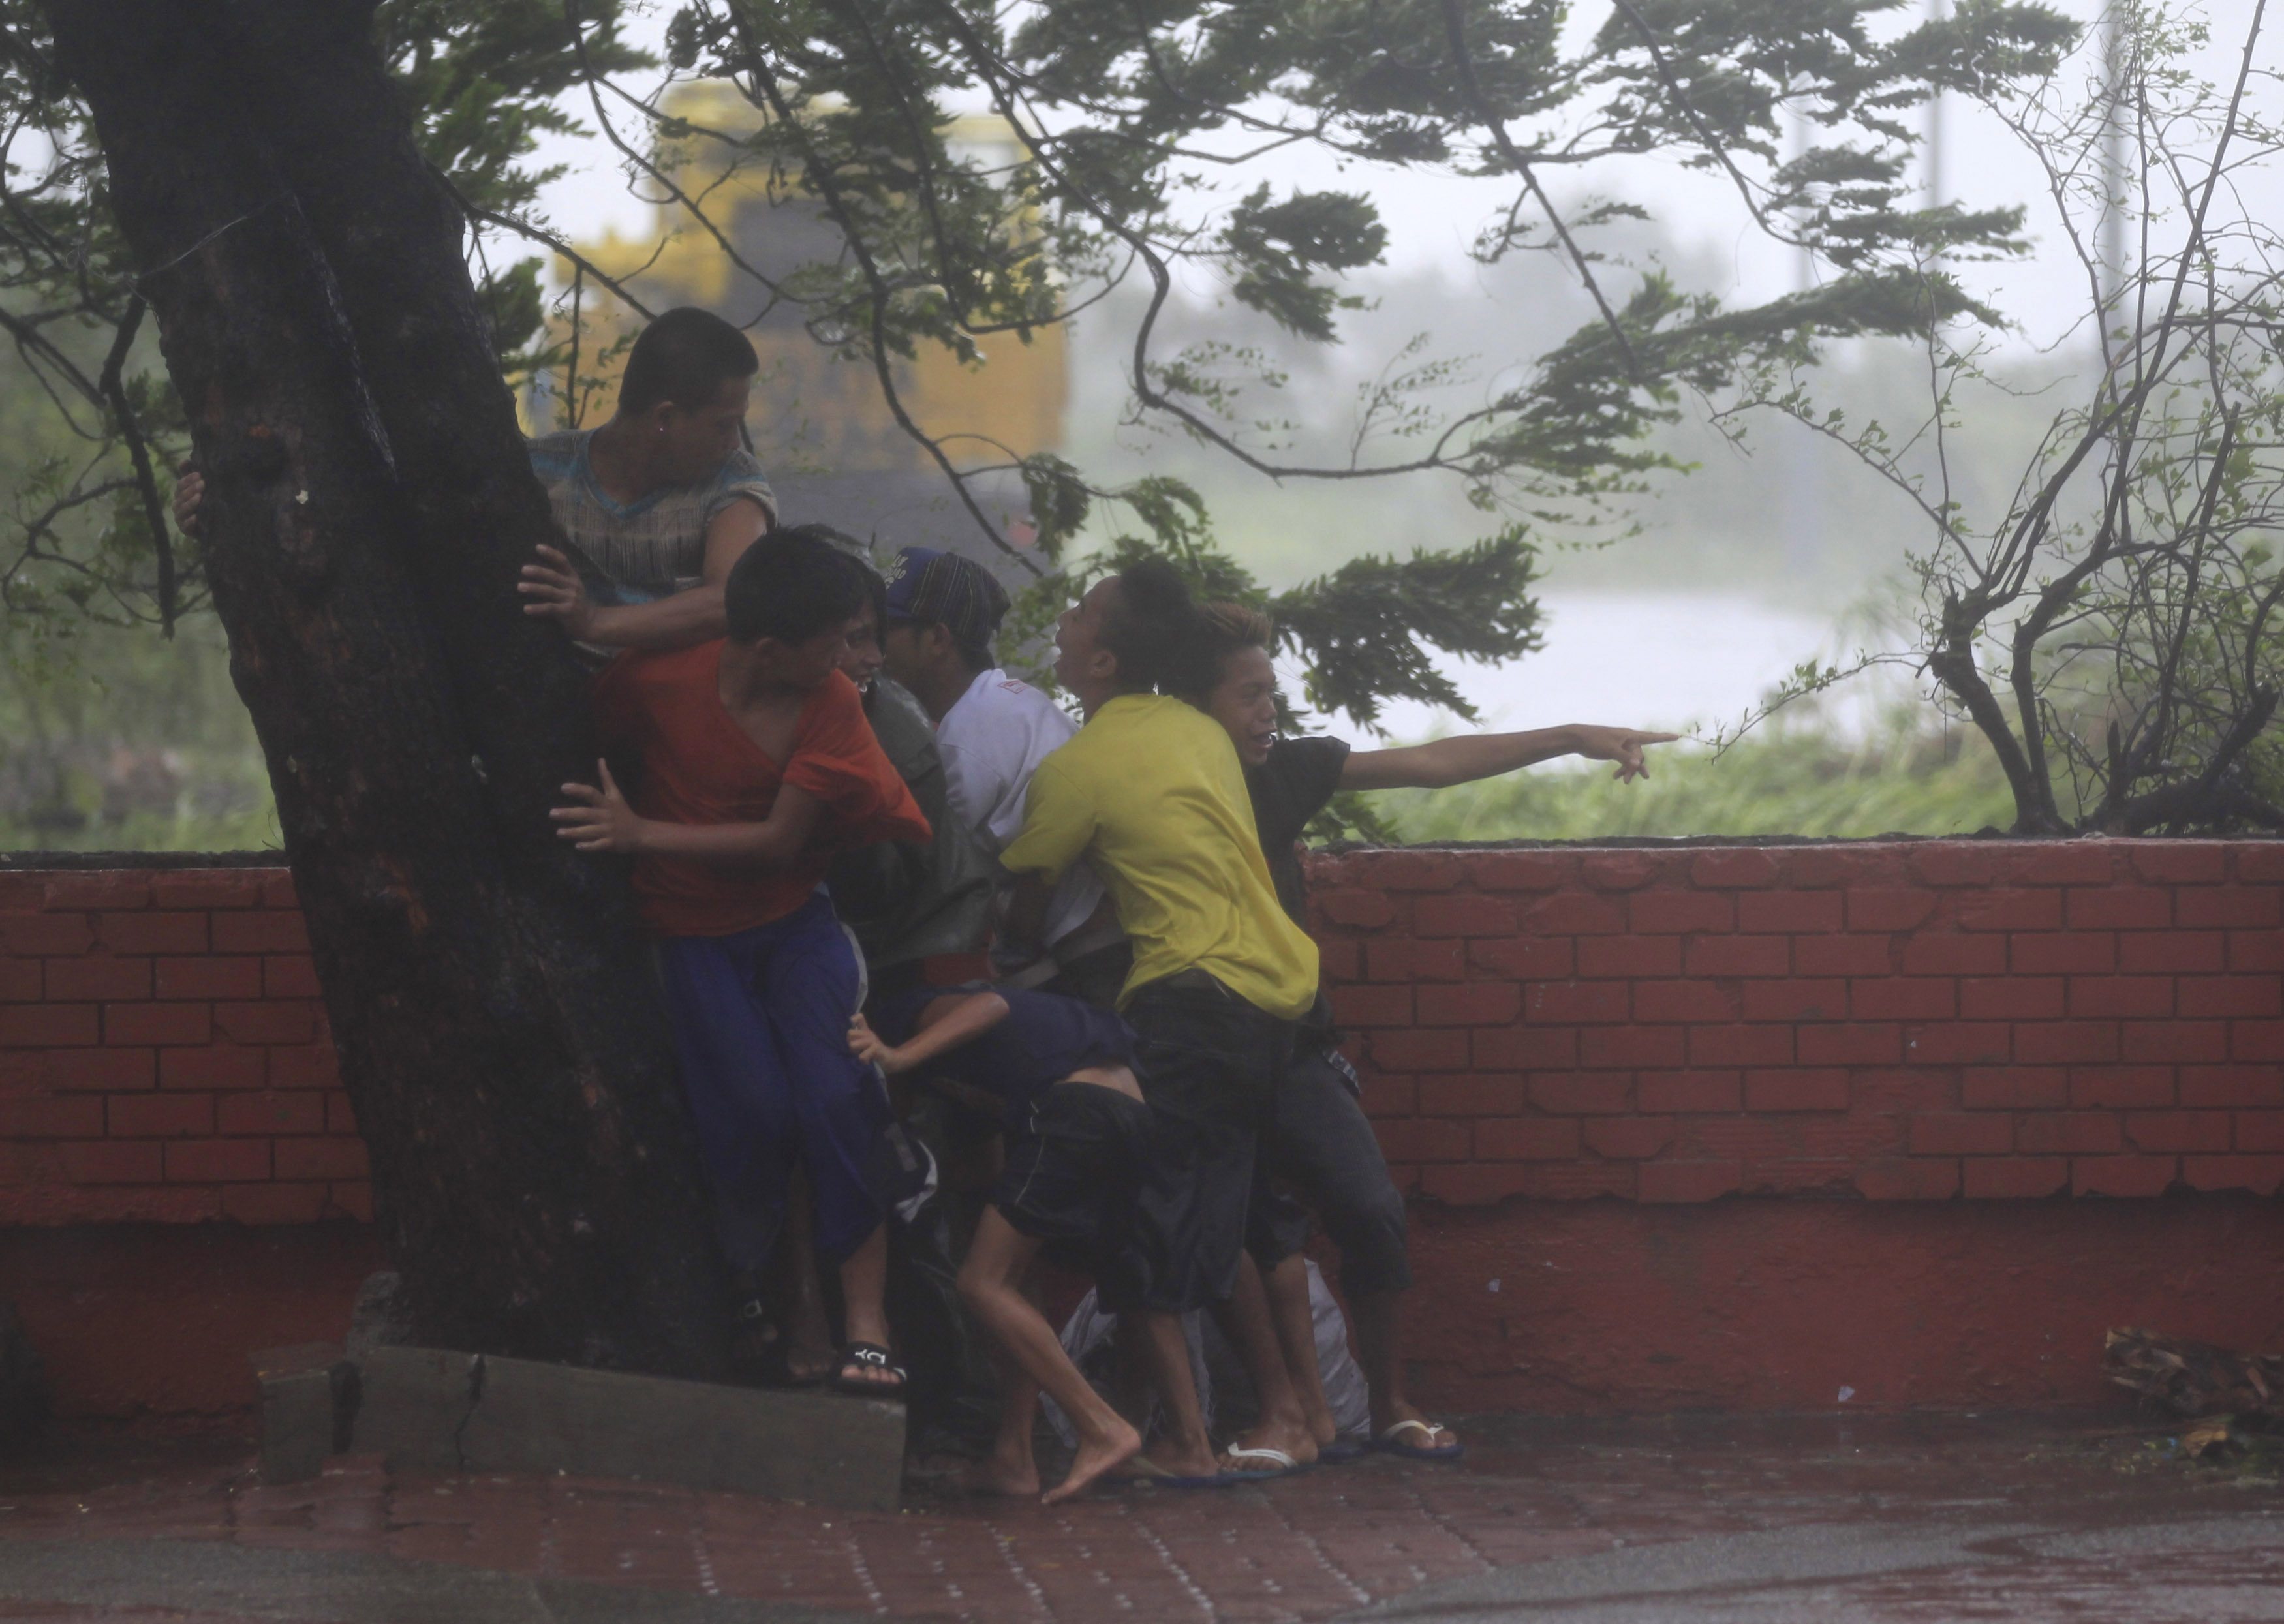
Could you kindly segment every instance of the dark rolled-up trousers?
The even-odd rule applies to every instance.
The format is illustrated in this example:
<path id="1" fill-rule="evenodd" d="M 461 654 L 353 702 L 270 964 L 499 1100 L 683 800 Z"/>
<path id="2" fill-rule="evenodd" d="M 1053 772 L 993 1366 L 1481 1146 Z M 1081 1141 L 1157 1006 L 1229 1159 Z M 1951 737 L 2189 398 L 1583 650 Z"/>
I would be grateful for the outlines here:
<path id="1" fill-rule="evenodd" d="M 1290 1196 L 1272 1189 L 1271 1179 L 1290 1184 L 1313 1209 L 1341 1255 L 1341 1284 L 1349 1297 L 1404 1290 L 1412 1283 L 1407 1256 L 1405 1207 L 1361 1103 L 1354 1074 L 1324 1038 L 1304 1032 L 1294 1058 L 1277 1080 L 1272 1092 L 1271 1121 L 1257 1150 L 1255 1189 L 1248 1214 L 1247 1245 L 1259 1267 L 1268 1271 L 1307 1244 L 1310 1213 Z"/>
<path id="2" fill-rule="evenodd" d="M 1234 1289 L 1254 1184 L 1256 1146 L 1274 1121 L 1274 1089 L 1293 1058 L 1295 1023 L 1267 1014 L 1202 971 L 1193 969 L 1138 988 L 1122 1012 L 1138 1036 L 1136 1072 L 1154 1116 L 1155 1145 L 1136 1199 L 1132 1255 L 1125 1260 L 1123 1300 L 1108 1306 L 1183 1313 L 1226 1300 Z"/>

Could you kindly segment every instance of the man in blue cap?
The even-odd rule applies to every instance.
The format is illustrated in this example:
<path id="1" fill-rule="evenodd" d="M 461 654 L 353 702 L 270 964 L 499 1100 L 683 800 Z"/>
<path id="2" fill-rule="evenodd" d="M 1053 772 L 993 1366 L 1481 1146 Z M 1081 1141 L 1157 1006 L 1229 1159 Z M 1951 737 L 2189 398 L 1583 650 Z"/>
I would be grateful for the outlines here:
<path id="1" fill-rule="evenodd" d="M 991 645 L 1010 604 L 1006 592 L 985 568 L 948 550 L 902 548 L 888 566 L 884 652 L 888 674 L 917 698 L 934 721 L 952 813 L 994 858 L 1022 828 L 1029 783 L 1039 762 L 1075 736 L 1078 725 L 1044 694 L 997 667 Z M 1131 964 L 1131 953 L 1098 878 L 1082 864 L 1075 864 L 1056 886 L 1042 936 L 1045 956 L 1028 964 L 1003 964 L 1000 968 L 1017 987 L 1035 987 L 1110 1007 Z"/>

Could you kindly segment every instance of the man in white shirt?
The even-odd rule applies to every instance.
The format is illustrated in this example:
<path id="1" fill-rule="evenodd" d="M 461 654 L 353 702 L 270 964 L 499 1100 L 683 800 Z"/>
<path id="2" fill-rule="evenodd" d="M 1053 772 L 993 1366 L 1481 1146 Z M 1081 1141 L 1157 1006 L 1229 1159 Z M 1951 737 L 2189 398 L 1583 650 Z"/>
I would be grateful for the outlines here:
<path id="1" fill-rule="evenodd" d="M 888 566 L 888 619 L 883 641 L 888 673 L 917 698 L 934 720 L 951 809 L 994 860 L 1022 827 L 1028 788 L 1037 764 L 1076 733 L 1078 725 L 1047 696 L 995 666 L 990 645 L 1010 603 L 1003 588 L 979 564 L 950 551 L 912 547 L 900 550 Z M 1047 956 L 1031 964 L 1000 964 L 1010 981 L 1111 1006 L 1130 963 L 1130 952 L 1097 877 L 1076 864 L 1057 886 L 1042 936 Z"/>

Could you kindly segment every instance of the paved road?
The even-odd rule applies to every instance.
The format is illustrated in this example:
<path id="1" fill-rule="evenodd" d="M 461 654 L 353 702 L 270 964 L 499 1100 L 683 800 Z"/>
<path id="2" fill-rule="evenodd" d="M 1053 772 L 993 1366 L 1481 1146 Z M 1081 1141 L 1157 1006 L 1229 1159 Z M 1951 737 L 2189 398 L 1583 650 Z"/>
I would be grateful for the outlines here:
<path id="1" fill-rule="evenodd" d="M 1598 1556 L 1500 1567 L 1470 1579 L 1431 1585 L 1347 1615 L 1342 1620 L 1404 1620 L 1411 1624 L 1542 1618 L 1573 1624 L 1651 1624 L 1675 1619 L 1699 1624 L 1866 1624 L 1975 1618 L 2163 1620 L 2284 1620 L 2284 1505 L 2241 1504 L 2225 1516 L 2091 1529 L 2061 1529 L 2034 1522 L 1819 1525 L 1622 1548 Z"/>
<path id="2" fill-rule="evenodd" d="M 1188 1494 L 1127 1492 L 1053 1509 L 918 1497 L 902 1515 L 856 1514 L 614 1481 L 390 1476 L 373 1459 L 340 1460 L 315 1485 L 262 1488 L 238 1441 L 76 1442 L 44 1463 L 0 1470 L 0 1624 L 806 1624 L 876 1617 L 1030 1624 L 1063 1620 L 1625 1620 L 1939 1624 L 1967 1619 L 2202 1624 L 2284 1618 L 2284 1494 L 2272 1480 L 2169 1458 L 2158 1431 L 2105 1422 L 1950 1417 L 1898 1421 L 1475 1423 L 1471 1459 L 1455 1470 L 1374 1459 L 1256 1487 Z"/>

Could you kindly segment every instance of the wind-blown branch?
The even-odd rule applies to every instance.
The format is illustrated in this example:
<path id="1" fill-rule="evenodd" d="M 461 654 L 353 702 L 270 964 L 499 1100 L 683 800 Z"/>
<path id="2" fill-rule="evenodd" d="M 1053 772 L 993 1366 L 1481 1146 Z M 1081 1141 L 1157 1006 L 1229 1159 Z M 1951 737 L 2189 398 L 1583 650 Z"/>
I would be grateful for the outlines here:
<path id="1" fill-rule="evenodd" d="M 125 391 L 121 370 L 147 308 L 140 293 L 131 297 L 124 319 L 121 322 L 98 383 L 105 400 L 110 404 L 114 422 L 128 448 L 156 562 L 156 595 L 163 634 L 171 638 L 178 612 L 178 589 L 176 566 L 164 505 L 160 495 L 148 449 L 133 406 Z"/>

